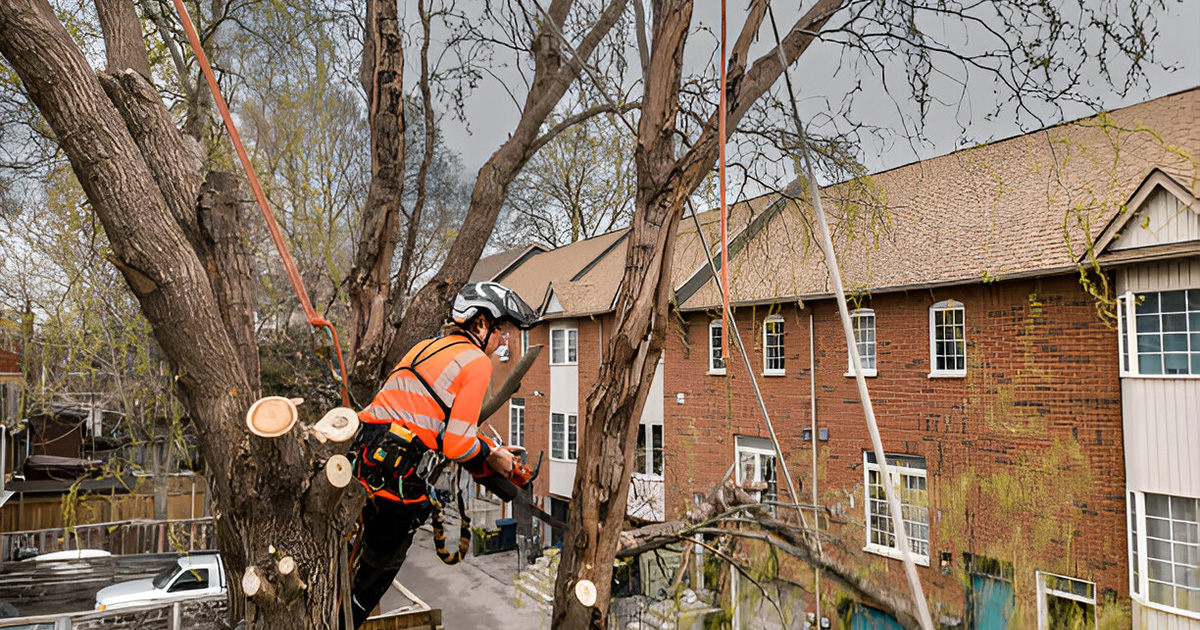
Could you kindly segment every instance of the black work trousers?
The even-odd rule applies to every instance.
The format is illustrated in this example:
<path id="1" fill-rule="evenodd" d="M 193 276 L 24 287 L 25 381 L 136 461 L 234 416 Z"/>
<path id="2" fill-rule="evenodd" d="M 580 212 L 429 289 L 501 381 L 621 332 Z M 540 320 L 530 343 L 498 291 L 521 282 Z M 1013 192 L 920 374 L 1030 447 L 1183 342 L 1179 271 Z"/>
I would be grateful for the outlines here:
<path id="1" fill-rule="evenodd" d="M 417 530 L 428 518 L 432 510 L 429 500 L 406 504 L 381 498 L 369 498 L 363 509 L 362 539 L 352 583 L 352 600 L 353 622 L 356 629 L 362 625 L 386 592 L 402 566 Z"/>

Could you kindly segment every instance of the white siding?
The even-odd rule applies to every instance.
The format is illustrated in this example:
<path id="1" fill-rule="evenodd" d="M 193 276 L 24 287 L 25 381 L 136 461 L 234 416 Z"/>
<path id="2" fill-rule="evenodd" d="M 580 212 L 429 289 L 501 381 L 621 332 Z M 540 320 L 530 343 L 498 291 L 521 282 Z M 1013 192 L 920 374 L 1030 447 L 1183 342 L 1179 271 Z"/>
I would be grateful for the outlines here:
<path id="1" fill-rule="evenodd" d="M 1122 398 L 1127 486 L 1131 490 L 1179 496 L 1200 497 L 1200 379 L 1140 378 L 1123 378 L 1122 383 Z"/>
<path id="2" fill-rule="evenodd" d="M 1200 243 L 1198 243 L 1197 255 L 1186 259 L 1139 265 L 1123 269 L 1118 274 L 1118 294 L 1129 290 L 1135 293 L 1151 291 L 1161 291 L 1194 288 L 1200 288 Z"/>
<path id="3" fill-rule="evenodd" d="M 1121 250 L 1196 240 L 1200 240 L 1200 214 L 1183 205 L 1178 198 L 1160 188 L 1150 196 L 1137 213 L 1125 225 L 1119 238 L 1109 245 L 1108 250 Z"/>
<path id="4" fill-rule="evenodd" d="M 1133 605 L 1133 627 L 1138 630 L 1200 630 L 1200 620 L 1166 612 L 1146 606 L 1134 600 Z"/>
<path id="5" fill-rule="evenodd" d="M 578 380 L 579 367 L 577 363 L 566 365 L 550 365 L 549 407 L 551 413 L 578 414 L 579 385 Z M 549 489 L 551 493 L 563 497 L 571 497 L 576 468 L 574 462 L 549 460 Z M 575 329 L 578 324 L 571 319 L 551 326 L 552 331 L 560 328 Z M 582 431 L 577 431 L 577 444 L 581 443 Z M 550 417 L 545 418 L 546 426 L 550 426 Z M 582 421 L 578 426 L 582 430 Z"/>

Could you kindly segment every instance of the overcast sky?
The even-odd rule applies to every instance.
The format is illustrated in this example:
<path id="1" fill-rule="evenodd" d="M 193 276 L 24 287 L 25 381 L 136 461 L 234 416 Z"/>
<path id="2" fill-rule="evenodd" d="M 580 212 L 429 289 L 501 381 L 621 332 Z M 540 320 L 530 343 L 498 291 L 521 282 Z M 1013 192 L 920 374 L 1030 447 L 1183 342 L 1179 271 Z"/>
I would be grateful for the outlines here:
<path id="1" fill-rule="evenodd" d="M 897 134 L 881 141 L 873 140 L 863 148 L 864 158 L 871 170 L 880 170 L 951 152 L 963 141 L 963 123 L 971 144 L 1012 136 L 1041 127 L 1088 116 L 1093 112 L 1080 105 L 1065 104 L 1062 115 L 1050 110 L 1042 112 L 1044 125 L 1028 118 L 1020 126 L 1009 116 L 991 122 L 983 119 L 995 103 L 990 89 L 974 88 L 965 99 L 952 98 L 954 107 L 933 115 L 927 131 L 931 141 L 915 146 Z M 1141 86 L 1122 98 L 1108 90 L 1092 89 L 1099 96 L 1103 109 L 1114 109 L 1200 85 L 1200 0 L 1166 0 L 1165 12 L 1159 16 L 1156 54 L 1161 63 L 1180 67 L 1173 74 L 1155 70 L 1149 77 L 1149 88 Z M 471 125 L 469 134 L 463 125 L 450 121 L 443 127 L 449 145 L 460 153 L 471 177 L 514 127 L 519 111 L 498 80 L 489 76 L 465 104 Z M 819 41 L 792 69 L 794 82 L 799 86 L 802 117 L 821 119 L 821 112 L 840 105 L 841 98 L 855 77 L 844 69 L 839 77 L 830 77 L 842 47 Z M 694 73 L 715 66 L 718 49 L 719 10 L 716 2 L 699 2 L 686 60 Z M 855 105 L 859 118 L 900 131 L 898 109 L 907 105 L 890 102 L 885 96 L 868 94 Z M 744 2 L 729 2 L 728 31 L 731 43 L 745 18 Z M 756 44 L 754 58 L 774 42 L 765 30 Z M 788 19 L 782 9 L 777 13 L 782 26 Z M 864 81 L 868 86 L 879 79 L 867 77 Z M 792 3 L 777 3 L 777 7 L 796 5 Z M 804 0 L 802 7 L 811 6 L 811 0 Z M 409 6 L 410 20 L 416 10 Z M 945 123 L 958 116 L 959 122 Z"/>

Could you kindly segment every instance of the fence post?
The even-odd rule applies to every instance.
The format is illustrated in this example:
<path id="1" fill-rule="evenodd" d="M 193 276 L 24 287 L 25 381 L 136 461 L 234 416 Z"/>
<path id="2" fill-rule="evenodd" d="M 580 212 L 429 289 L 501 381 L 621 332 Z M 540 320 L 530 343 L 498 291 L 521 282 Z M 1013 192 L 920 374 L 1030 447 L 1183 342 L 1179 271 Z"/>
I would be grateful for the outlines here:
<path id="1" fill-rule="evenodd" d="M 172 606 L 171 616 L 169 621 L 168 630 L 182 630 L 181 603 L 176 601 Z"/>
<path id="2" fill-rule="evenodd" d="M 54 630 L 71 630 L 72 626 L 72 619 L 69 615 L 64 617 L 61 617 L 55 620 L 54 626 Z"/>

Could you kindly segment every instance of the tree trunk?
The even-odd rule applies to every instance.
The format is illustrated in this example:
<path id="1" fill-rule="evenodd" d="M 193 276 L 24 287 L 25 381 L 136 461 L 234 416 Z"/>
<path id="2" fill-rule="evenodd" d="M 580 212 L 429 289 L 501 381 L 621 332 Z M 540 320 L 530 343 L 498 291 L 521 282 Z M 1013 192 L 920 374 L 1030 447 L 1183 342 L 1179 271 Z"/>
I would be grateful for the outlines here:
<path id="1" fill-rule="evenodd" d="M 718 154 L 717 113 L 687 154 L 676 159 L 676 118 L 683 55 L 692 13 L 691 0 L 664 0 L 655 7 L 651 55 L 635 156 L 638 176 L 636 210 L 630 235 L 625 272 L 617 300 L 616 324 L 597 383 L 590 394 L 574 485 L 573 500 L 556 583 L 553 628 L 603 630 L 607 627 L 612 567 L 624 522 L 638 423 L 662 349 L 672 289 L 670 285 L 672 258 L 677 228 L 688 196 L 699 186 Z M 727 128 L 731 130 L 783 71 L 772 48 L 746 73 L 746 54 L 766 11 L 765 1 L 752 2 L 745 25 L 730 53 Z M 797 58 L 840 4 L 840 0 L 824 0 L 799 19 L 782 43 L 789 64 Z M 597 594 L 595 605 L 584 605 L 575 595 L 576 584 L 585 579 L 593 583 Z"/>
<path id="2" fill-rule="evenodd" d="M 351 386 L 356 399 L 364 403 L 369 401 L 379 383 L 378 375 L 384 370 L 384 353 L 393 331 L 389 318 L 391 268 L 400 233 L 400 214 L 404 177 L 404 107 L 403 78 L 404 60 L 403 41 L 396 0 L 368 0 L 363 59 L 360 77 L 368 99 L 368 121 L 371 131 L 371 181 L 364 209 L 355 262 L 348 276 L 348 286 L 351 302 L 351 339 L 348 369 L 351 373 Z"/>

